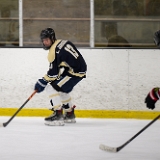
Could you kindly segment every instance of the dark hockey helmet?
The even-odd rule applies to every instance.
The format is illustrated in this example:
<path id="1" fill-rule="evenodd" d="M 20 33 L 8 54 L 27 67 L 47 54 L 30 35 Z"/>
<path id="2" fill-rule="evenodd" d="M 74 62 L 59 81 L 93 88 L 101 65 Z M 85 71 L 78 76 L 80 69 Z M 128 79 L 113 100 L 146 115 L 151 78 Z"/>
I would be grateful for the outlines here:
<path id="1" fill-rule="evenodd" d="M 49 38 L 52 42 L 52 44 L 55 42 L 56 38 L 54 30 L 51 28 L 47 28 L 43 30 L 42 29 L 40 36 L 42 42 L 44 40 L 42 39 Z M 50 49 L 51 46 L 48 47 L 44 46 L 44 45 L 43 43 L 43 48 L 46 50 Z"/>

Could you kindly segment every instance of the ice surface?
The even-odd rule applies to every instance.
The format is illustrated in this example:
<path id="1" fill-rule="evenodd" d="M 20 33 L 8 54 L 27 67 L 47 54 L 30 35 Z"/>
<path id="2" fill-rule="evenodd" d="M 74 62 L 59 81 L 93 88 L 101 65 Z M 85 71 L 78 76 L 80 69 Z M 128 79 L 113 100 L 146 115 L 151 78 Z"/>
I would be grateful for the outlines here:
<path id="1" fill-rule="evenodd" d="M 113 153 L 105 152 L 99 149 L 99 145 L 103 144 L 114 147 L 118 147 L 124 143 L 133 136 L 147 124 L 152 120 L 141 120 L 109 119 L 91 119 L 77 118 L 77 124 L 65 124 L 65 126 L 45 126 L 43 118 L 37 117 L 32 118 L 28 117 L 15 117 L 8 125 L 6 128 L 2 127 L 0 129 L 0 160 L 67 160 L 125 160 L 160 160 L 160 154 L 159 152 L 160 148 L 160 121 L 157 121 L 153 124 L 130 143 L 118 153 Z M 0 122 L 5 122 L 11 117 L 0 117 Z"/>

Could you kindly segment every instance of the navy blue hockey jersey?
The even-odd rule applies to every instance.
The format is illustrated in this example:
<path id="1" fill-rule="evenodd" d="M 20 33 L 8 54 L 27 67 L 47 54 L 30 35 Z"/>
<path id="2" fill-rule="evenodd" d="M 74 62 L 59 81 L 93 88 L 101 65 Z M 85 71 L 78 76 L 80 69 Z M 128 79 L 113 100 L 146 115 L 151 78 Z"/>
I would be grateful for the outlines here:
<path id="1" fill-rule="evenodd" d="M 59 78 L 61 74 L 64 74 L 69 76 L 72 77 L 74 76 L 84 78 L 86 77 L 87 66 L 85 60 L 75 46 L 70 41 L 64 40 L 56 40 L 52 46 L 51 47 L 48 54 L 48 59 L 49 63 L 50 63 L 48 72 L 47 73 L 44 77 L 45 80 L 49 81 L 53 81 L 58 78 Z M 64 67 L 64 72 L 62 73 L 60 72 L 60 68 Z"/>

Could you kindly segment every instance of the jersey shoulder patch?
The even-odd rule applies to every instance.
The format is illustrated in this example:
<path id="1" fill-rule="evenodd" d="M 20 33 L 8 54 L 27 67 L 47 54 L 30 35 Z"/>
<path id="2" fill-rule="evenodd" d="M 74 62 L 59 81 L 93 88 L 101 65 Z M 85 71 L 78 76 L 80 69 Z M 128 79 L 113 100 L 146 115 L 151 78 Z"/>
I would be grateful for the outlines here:
<path id="1" fill-rule="evenodd" d="M 51 47 L 48 54 L 48 60 L 51 64 L 55 59 L 55 56 L 56 52 L 55 54 L 55 49 L 61 40 L 56 40 L 52 46 Z"/>

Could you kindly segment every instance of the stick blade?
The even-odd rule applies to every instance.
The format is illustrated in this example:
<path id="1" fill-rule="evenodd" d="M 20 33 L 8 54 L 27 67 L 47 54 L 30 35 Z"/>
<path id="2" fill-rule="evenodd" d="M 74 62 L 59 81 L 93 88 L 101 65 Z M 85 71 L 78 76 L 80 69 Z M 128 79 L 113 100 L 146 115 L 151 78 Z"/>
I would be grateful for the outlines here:
<path id="1" fill-rule="evenodd" d="M 115 147 L 110 147 L 103 144 L 100 144 L 99 149 L 103 150 L 103 151 L 115 153 L 118 152 L 117 148 Z"/>

